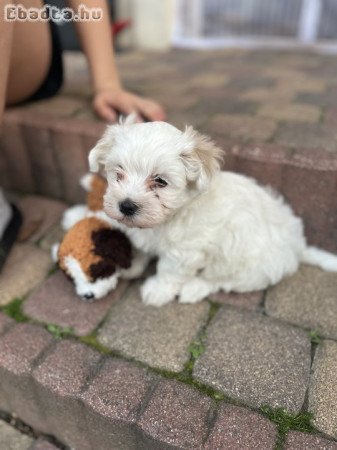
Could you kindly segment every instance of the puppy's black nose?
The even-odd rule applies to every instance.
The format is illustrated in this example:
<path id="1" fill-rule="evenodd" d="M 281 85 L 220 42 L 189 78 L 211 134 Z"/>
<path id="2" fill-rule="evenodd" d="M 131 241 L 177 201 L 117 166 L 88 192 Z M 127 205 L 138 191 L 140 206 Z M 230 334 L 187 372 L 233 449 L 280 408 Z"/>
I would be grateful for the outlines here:
<path id="1" fill-rule="evenodd" d="M 125 200 L 119 203 L 119 208 L 121 212 L 122 213 L 127 216 L 131 216 L 135 214 L 139 208 L 135 203 L 128 199 Z"/>

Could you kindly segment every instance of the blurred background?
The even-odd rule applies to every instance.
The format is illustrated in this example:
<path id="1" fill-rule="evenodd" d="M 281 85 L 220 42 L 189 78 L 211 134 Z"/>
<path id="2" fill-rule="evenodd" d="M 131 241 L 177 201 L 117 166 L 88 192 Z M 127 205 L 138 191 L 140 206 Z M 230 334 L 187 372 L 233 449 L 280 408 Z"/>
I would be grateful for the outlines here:
<path id="1" fill-rule="evenodd" d="M 232 46 L 254 47 L 259 46 L 276 46 L 280 47 L 308 45 L 331 51 L 337 51 L 337 0 L 160 0 L 110 0 L 111 17 L 114 22 L 129 19 L 133 25 L 117 37 L 117 47 L 122 50 L 131 47 L 154 49 L 166 49 L 173 46 L 199 48 L 218 48 Z M 64 49 L 75 50 L 79 47 L 72 24 L 66 23 L 60 25 Z M 63 0 L 55 0 L 50 3 L 60 7 L 64 6 Z"/>

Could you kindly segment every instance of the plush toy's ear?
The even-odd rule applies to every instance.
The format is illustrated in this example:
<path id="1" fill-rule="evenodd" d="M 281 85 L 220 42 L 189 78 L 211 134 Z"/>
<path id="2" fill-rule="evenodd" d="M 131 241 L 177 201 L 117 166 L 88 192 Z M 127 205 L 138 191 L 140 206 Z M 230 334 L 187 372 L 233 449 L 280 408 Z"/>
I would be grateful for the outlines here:
<path id="1" fill-rule="evenodd" d="M 196 188 L 201 191 L 206 189 L 214 173 L 220 170 L 220 163 L 223 158 L 223 151 L 207 136 L 200 134 L 191 127 L 186 127 L 184 134 L 189 144 L 187 149 L 184 150 L 181 155 L 183 161 L 186 169 L 187 180 L 191 183 L 195 183 Z"/>
<path id="2" fill-rule="evenodd" d="M 98 172 L 102 166 L 104 167 L 106 162 L 106 158 L 108 153 L 112 149 L 114 142 L 114 137 L 117 125 L 111 125 L 113 126 L 108 126 L 102 138 L 98 141 L 96 145 L 90 152 L 88 157 L 89 163 L 89 168 L 91 172 Z"/>

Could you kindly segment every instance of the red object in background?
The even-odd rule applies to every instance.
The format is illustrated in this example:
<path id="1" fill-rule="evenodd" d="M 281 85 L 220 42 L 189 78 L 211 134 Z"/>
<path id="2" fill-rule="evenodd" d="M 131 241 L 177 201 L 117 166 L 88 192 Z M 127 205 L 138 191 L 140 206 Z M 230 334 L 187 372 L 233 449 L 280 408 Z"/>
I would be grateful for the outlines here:
<path id="1" fill-rule="evenodd" d="M 112 35 L 115 36 L 123 30 L 131 25 L 131 20 L 127 19 L 125 20 L 120 20 L 113 23 L 111 29 L 112 27 Z"/>

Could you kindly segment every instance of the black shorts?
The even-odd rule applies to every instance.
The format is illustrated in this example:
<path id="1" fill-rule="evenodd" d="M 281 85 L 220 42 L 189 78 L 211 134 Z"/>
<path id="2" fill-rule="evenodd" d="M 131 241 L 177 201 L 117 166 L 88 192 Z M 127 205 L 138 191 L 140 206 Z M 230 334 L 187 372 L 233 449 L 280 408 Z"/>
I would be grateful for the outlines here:
<path id="1" fill-rule="evenodd" d="M 51 61 L 50 67 L 45 79 L 35 93 L 29 98 L 26 101 L 30 102 L 45 99 L 53 96 L 59 91 L 62 86 L 63 82 L 63 71 L 62 52 L 62 48 L 58 32 L 57 25 L 51 20 L 49 20 L 49 23 L 51 35 L 52 50 Z"/>

